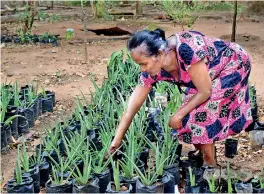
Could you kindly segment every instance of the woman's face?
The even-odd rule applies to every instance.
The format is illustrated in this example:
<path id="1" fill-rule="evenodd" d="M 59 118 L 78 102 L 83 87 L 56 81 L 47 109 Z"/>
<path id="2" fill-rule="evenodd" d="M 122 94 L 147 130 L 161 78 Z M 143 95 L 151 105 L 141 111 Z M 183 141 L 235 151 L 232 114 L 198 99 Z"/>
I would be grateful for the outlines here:
<path id="1" fill-rule="evenodd" d="M 156 56 L 152 56 L 148 57 L 142 54 L 137 51 L 132 51 L 131 54 L 132 58 L 140 67 L 140 71 L 142 72 L 146 72 L 152 76 L 154 76 L 158 74 L 161 71 L 163 58 L 163 54 L 160 54 Z"/>

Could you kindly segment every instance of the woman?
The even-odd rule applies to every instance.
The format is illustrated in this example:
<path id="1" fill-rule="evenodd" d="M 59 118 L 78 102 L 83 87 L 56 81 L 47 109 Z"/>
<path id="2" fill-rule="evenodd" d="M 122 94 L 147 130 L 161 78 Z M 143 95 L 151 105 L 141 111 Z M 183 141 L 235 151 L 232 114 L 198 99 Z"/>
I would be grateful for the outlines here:
<path id="1" fill-rule="evenodd" d="M 119 147 L 124 136 L 134 116 L 140 108 L 147 97 L 153 84 L 158 81 L 168 81 L 186 87 L 184 101 L 182 105 L 170 119 L 169 126 L 178 130 L 179 138 L 186 143 L 192 144 L 203 153 L 205 165 L 216 166 L 214 146 L 214 142 L 225 139 L 230 135 L 237 134 L 246 128 L 252 121 L 250 104 L 248 86 L 248 79 L 251 69 L 250 60 L 248 55 L 243 48 L 235 43 L 230 43 L 223 40 L 208 37 L 196 31 L 186 31 L 177 33 L 166 40 L 164 31 L 160 29 L 152 31 L 145 30 L 137 32 L 128 42 L 128 48 L 134 61 L 140 66 L 141 72 L 140 83 L 133 92 L 129 100 L 128 106 L 116 131 L 115 137 L 110 147 L 110 152 L 114 152 Z"/>

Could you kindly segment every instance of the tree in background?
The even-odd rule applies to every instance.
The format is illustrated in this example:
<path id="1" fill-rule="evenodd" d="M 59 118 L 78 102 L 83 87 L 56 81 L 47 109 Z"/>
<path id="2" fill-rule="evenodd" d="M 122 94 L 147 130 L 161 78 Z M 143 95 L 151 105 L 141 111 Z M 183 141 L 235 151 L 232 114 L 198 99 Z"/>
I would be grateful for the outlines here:
<path id="1" fill-rule="evenodd" d="M 232 29 L 231 42 L 235 42 L 236 30 L 236 25 L 237 11 L 237 0 L 235 0 L 234 3 L 234 12 L 232 25 Z"/>

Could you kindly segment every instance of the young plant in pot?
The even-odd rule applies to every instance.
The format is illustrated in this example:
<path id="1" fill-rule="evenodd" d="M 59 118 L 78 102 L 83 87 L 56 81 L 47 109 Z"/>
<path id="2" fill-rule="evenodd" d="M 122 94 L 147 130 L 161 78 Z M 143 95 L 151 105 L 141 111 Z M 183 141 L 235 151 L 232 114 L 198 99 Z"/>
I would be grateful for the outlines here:
<path id="1" fill-rule="evenodd" d="M 6 187 L 7 193 L 34 193 L 34 189 L 33 180 L 31 177 L 26 176 L 22 176 L 21 167 L 20 158 L 17 158 L 16 165 L 16 170 L 15 168 L 16 175 L 15 173 L 15 178 L 12 179 L 7 182 Z M 19 154 L 19 149 L 18 152 Z"/>
<path id="2" fill-rule="evenodd" d="M 111 180 L 111 176 L 110 171 L 108 167 L 110 162 L 110 158 L 108 158 L 105 162 L 104 157 L 106 152 L 107 154 L 108 149 L 109 148 L 104 146 L 101 150 L 93 150 L 92 154 L 91 152 L 92 158 L 92 171 L 95 177 L 97 177 L 99 180 L 99 187 L 100 187 L 99 191 L 100 193 L 104 193 L 106 190 L 108 184 Z"/>
<path id="3" fill-rule="evenodd" d="M 119 162 L 113 160 L 112 156 L 110 156 L 109 156 L 112 165 L 113 171 L 114 182 L 110 181 L 105 192 L 108 193 L 131 193 L 132 189 L 132 185 L 128 183 L 122 183 L 120 180 Z M 108 154 L 110 155 L 110 153 Z"/>
<path id="4" fill-rule="evenodd" d="M 173 175 L 174 179 L 175 185 L 179 184 L 180 180 L 179 163 L 179 157 L 177 154 L 177 150 L 179 143 L 177 140 L 175 140 L 171 134 L 171 130 L 168 126 L 167 123 L 169 122 L 170 114 L 170 110 L 166 110 L 162 112 L 163 116 L 162 115 L 164 125 L 163 128 L 164 140 L 162 143 L 165 147 L 165 154 L 167 154 L 166 157 L 168 157 L 168 160 L 166 160 L 164 168 L 165 171 L 168 172 Z M 161 119 L 160 122 L 162 122 Z"/>
<path id="5" fill-rule="evenodd" d="M 39 168 L 38 164 L 36 164 L 30 165 L 29 155 L 28 154 L 26 150 L 26 147 L 24 139 L 22 141 L 22 153 L 21 153 L 18 151 L 18 157 L 19 157 L 22 169 L 22 175 L 25 176 L 30 177 L 33 179 L 34 191 L 34 192 L 39 193 L 40 191 L 40 175 Z M 18 150 L 20 149 L 20 146 L 18 146 Z M 16 170 L 14 173 L 16 174 Z"/>
<path id="6" fill-rule="evenodd" d="M 40 144 L 39 150 L 35 154 L 30 157 L 30 165 L 33 166 L 31 165 L 36 165 L 36 163 L 39 167 L 40 177 L 40 186 L 44 187 L 46 182 L 49 180 L 49 164 L 43 156 L 42 153 L 42 145 Z"/>
<path id="7" fill-rule="evenodd" d="M 52 166 L 52 174 L 51 178 L 47 181 L 45 185 L 46 191 L 46 193 L 72 193 L 72 183 L 73 182 L 69 181 L 70 176 L 71 178 L 70 174 L 66 177 L 65 177 L 60 174 L 63 174 L 63 169 L 56 169 L 56 167 L 54 166 Z"/>
<path id="8" fill-rule="evenodd" d="M 189 176 L 190 181 L 190 185 L 187 185 L 185 188 L 185 193 L 200 193 L 200 187 L 201 186 L 197 185 L 195 178 L 196 180 L 195 175 L 194 173 L 193 175 L 193 170 L 189 165 L 188 169 L 189 173 L 190 178 Z"/>
<path id="9" fill-rule="evenodd" d="M 150 157 L 149 161 L 148 168 L 145 172 L 141 172 L 141 170 L 137 167 L 135 163 L 134 164 L 135 169 L 138 176 L 138 179 L 136 183 L 136 192 L 139 193 L 143 192 L 144 193 L 160 193 L 167 192 L 165 187 L 167 187 L 168 191 L 172 186 L 174 189 L 174 184 L 173 177 L 168 173 L 164 173 L 164 167 L 165 163 L 168 158 L 165 158 L 164 150 L 164 146 L 163 145 L 161 152 L 160 149 L 158 142 L 156 146 L 155 146 L 147 139 L 145 139 L 151 148 L 155 153 L 154 154 L 154 158 Z M 152 165 L 154 164 L 155 166 Z"/>
<path id="10" fill-rule="evenodd" d="M 143 145 L 143 140 L 142 138 L 140 142 L 138 142 L 138 136 L 134 122 L 133 122 L 130 127 L 129 131 L 126 135 L 126 140 L 128 141 L 124 141 L 123 144 L 125 150 L 124 154 L 127 157 L 123 157 L 120 161 L 120 165 L 122 173 L 121 174 L 120 178 L 122 182 L 127 183 L 132 185 L 132 193 L 136 193 L 136 184 L 137 178 L 135 173 L 135 169 L 133 163 L 135 163 L 139 169 L 143 172 L 145 171 L 144 166 L 139 166 L 138 164 L 141 160 L 137 157 L 136 153 L 140 151 L 142 149 Z"/>
<path id="11" fill-rule="evenodd" d="M 213 176 L 212 174 L 211 178 L 206 179 L 206 180 L 208 184 L 209 190 L 208 190 L 204 193 L 216 193 L 218 189 L 216 185 L 216 182 L 214 174 Z"/>
<path id="12" fill-rule="evenodd" d="M 5 121 L 5 117 L 10 99 L 11 97 L 11 93 L 5 87 L 1 86 L 1 99 L 0 103 L 1 113 L 1 150 L 2 153 L 7 153 L 8 149 L 8 143 L 11 143 L 12 141 L 11 137 L 12 135 L 10 125 L 9 125 L 15 117 L 12 118 L 12 117 L 8 119 Z"/>
<path id="13" fill-rule="evenodd" d="M 251 182 L 253 186 L 253 193 L 264 193 L 264 170 L 263 168 L 262 172 L 261 172 L 255 176 L 253 180 Z"/>
<path id="14" fill-rule="evenodd" d="M 73 169 L 71 168 L 72 175 L 74 179 L 73 189 L 73 193 L 99 193 L 99 188 L 98 183 L 99 185 L 99 179 L 91 174 L 92 169 L 92 165 L 91 161 L 92 161 L 90 153 L 88 149 L 87 149 L 84 154 L 80 155 L 84 164 L 83 165 L 83 169 L 80 169 L 75 163 L 75 168 Z"/>

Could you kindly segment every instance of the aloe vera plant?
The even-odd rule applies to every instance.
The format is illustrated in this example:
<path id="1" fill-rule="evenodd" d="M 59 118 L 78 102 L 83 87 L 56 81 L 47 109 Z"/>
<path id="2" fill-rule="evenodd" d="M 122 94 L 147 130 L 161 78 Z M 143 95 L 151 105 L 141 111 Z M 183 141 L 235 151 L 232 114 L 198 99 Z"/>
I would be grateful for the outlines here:
<path id="1" fill-rule="evenodd" d="M 22 175 L 21 168 L 20 153 L 20 145 L 18 145 L 18 151 L 17 155 L 18 154 L 16 162 L 16 166 L 15 170 L 16 174 L 16 182 L 17 184 L 21 184 L 22 182 Z"/>
<path id="2" fill-rule="evenodd" d="M 23 138 L 22 143 L 22 154 L 17 153 L 19 154 L 18 157 L 20 158 L 21 166 L 22 166 L 24 171 L 27 172 L 29 172 L 30 166 L 29 160 L 29 156 L 26 150 L 25 140 Z"/>
<path id="3" fill-rule="evenodd" d="M 215 177 L 216 176 L 212 175 L 211 179 L 206 179 L 208 183 L 209 187 L 209 191 L 213 193 L 215 193 L 217 190 L 215 182 Z"/>
<path id="4" fill-rule="evenodd" d="M 230 171 L 230 164 L 228 160 L 227 165 L 227 177 L 228 181 L 227 179 L 228 185 L 228 193 L 232 193 L 233 192 L 232 183 Z"/>
<path id="5" fill-rule="evenodd" d="M 194 176 L 193 171 L 191 167 L 188 167 L 188 168 L 190 179 L 191 186 L 196 186 L 195 178 L 195 174 Z"/>
<path id="6" fill-rule="evenodd" d="M 91 177 L 92 166 L 91 159 L 91 155 L 88 149 L 87 149 L 85 153 L 85 156 L 81 155 L 82 160 L 84 163 L 83 169 L 84 168 L 83 172 L 81 172 L 81 171 L 76 164 L 74 164 L 77 172 L 73 171 L 75 170 L 71 168 L 72 175 L 76 181 L 79 185 L 84 185 L 88 184 L 89 180 Z"/>

